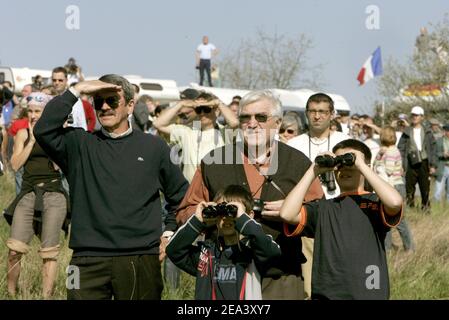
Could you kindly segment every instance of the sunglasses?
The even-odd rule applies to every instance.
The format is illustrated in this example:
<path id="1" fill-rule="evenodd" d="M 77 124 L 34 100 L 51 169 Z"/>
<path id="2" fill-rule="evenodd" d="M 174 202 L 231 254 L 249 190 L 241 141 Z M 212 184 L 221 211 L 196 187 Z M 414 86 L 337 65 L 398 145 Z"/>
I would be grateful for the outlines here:
<path id="1" fill-rule="evenodd" d="M 194 109 L 196 114 L 201 114 L 202 112 L 206 114 L 209 114 L 212 110 L 212 108 L 208 106 L 199 106 Z"/>
<path id="2" fill-rule="evenodd" d="M 116 109 L 119 105 L 119 98 L 115 96 L 111 96 L 111 97 L 104 98 L 100 97 L 94 97 L 94 106 L 95 110 L 101 110 L 104 103 L 108 104 L 112 109 Z"/>
<path id="3" fill-rule="evenodd" d="M 260 123 L 264 123 L 268 121 L 268 120 L 271 116 L 266 115 L 268 114 L 254 114 L 254 117 L 256 121 Z M 240 114 L 238 118 L 239 118 L 240 123 L 248 123 L 251 119 L 253 115 L 247 114 Z"/>
<path id="4" fill-rule="evenodd" d="M 287 129 L 281 128 L 279 131 L 280 134 L 284 134 L 282 133 L 287 132 L 289 134 L 294 134 L 295 132 L 295 130 L 291 129 Z"/>

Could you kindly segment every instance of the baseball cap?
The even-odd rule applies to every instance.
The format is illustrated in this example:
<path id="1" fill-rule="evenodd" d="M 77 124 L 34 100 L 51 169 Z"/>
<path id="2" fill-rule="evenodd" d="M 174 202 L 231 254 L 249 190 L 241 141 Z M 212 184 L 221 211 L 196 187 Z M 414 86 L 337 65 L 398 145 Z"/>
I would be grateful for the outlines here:
<path id="1" fill-rule="evenodd" d="M 422 107 L 418 106 L 414 106 L 411 110 L 411 114 L 420 115 L 424 115 L 424 109 Z"/>
<path id="2" fill-rule="evenodd" d="M 403 113 L 401 113 L 398 115 L 398 119 L 402 120 L 406 120 L 407 119 L 407 115 Z"/>

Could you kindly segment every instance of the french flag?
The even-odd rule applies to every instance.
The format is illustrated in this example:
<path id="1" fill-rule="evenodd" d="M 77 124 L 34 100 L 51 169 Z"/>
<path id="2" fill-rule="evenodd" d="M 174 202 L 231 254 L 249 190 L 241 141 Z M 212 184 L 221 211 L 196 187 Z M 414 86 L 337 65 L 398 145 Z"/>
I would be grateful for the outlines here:
<path id="1" fill-rule="evenodd" d="M 357 77 L 358 82 L 359 80 L 360 86 L 364 84 L 374 77 L 382 74 L 381 50 L 379 46 L 367 60 L 364 64 Z"/>

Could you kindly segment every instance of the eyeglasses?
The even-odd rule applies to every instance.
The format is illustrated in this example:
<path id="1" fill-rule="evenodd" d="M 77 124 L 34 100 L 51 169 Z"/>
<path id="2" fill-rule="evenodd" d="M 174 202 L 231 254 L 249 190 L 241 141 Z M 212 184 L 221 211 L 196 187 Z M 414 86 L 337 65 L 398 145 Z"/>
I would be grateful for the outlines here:
<path id="1" fill-rule="evenodd" d="M 295 130 L 291 129 L 287 129 L 281 128 L 279 131 L 280 134 L 284 134 L 282 133 L 287 132 L 289 134 L 295 134 L 296 132 Z"/>
<path id="2" fill-rule="evenodd" d="M 100 97 L 94 97 L 94 106 L 95 110 L 101 110 L 104 103 L 108 104 L 112 109 L 116 109 L 119 105 L 119 98 L 115 96 L 111 96 L 111 97 L 104 98 Z"/>
<path id="3" fill-rule="evenodd" d="M 311 110 L 309 109 L 305 111 L 310 115 L 329 116 L 328 115 L 330 114 L 330 110 Z"/>
<path id="4" fill-rule="evenodd" d="M 212 108 L 208 106 L 199 106 L 194 109 L 194 110 L 196 114 L 201 114 L 202 112 L 206 114 L 209 114 L 212 110 Z"/>
<path id="5" fill-rule="evenodd" d="M 53 77 L 52 81 L 55 82 L 64 82 L 64 79 L 54 79 Z"/>
<path id="6" fill-rule="evenodd" d="M 266 114 L 256 114 L 252 115 L 248 114 L 241 114 L 240 113 L 239 118 L 240 123 L 245 124 L 249 122 L 254 115 L 255 120 L 260 123 L 266 123 L 271 116 L 269 116 Z"/>

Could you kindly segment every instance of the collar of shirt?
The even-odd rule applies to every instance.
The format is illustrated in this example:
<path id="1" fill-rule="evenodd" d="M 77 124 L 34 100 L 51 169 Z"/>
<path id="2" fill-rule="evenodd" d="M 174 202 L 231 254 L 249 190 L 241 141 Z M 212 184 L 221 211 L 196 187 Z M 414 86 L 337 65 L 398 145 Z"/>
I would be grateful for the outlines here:
<path id="1" fill-rule="evenodd" d="M 113 139 L 116 139 L 121 138 L 127 136 L 131 134 L 133 130 L 132 131 L 132 127 L 130 119 L 128 119 L 128 123 L 129 127 L 126 131 L 120 134 L 111 133 L 107 131 L 102 127 L 102 132 L 104 135 Z"/>

